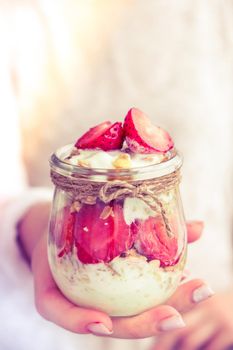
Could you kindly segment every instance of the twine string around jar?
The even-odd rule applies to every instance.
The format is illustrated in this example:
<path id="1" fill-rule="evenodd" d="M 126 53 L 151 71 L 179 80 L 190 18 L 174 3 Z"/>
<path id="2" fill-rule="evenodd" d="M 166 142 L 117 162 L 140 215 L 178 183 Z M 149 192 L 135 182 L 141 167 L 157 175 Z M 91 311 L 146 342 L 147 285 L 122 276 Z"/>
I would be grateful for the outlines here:
<path id="1" fill-rule="evenodd" d="M 163 219 L 167 234 L 170 239 L 173 235 L 170 226 L 166 211 L 161 200 L 159 198 L 159 194 L 166 192 L 176 187 L 180 181 L 180 171 L 178 170 L 174 171 L 174 172 L 164 176 L 152 179 L 137 181 L 129 181 L 113 180 L 106 182 L 96 182 L 84 179 L 72 177 L 67 177 L 57 173 L 53 170 L 51 170 L 51 178 L 54 185 L 63 190 L 72 194 L 74 200 L 79 202 L 82 204 L 87 204 L 94 205 L 98 198 L 105 203 L 109 203 L 113 200 L 119 200 L 128 197 L 141 199 L 154 211 L 160 213 Z"/>

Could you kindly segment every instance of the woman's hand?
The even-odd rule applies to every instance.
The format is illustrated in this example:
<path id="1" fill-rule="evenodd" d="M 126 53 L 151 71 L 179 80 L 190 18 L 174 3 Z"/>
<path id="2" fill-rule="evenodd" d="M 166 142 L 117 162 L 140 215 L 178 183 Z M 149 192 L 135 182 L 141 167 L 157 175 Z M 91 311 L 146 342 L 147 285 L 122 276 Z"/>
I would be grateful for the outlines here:
<path id="1" fill-rule="evenodd" d="M 212 298 L 198 305 L 190 311 L 185 314 L 184 317 L 187 327 L 181 330 L 172 332 L 168 335 L 160 335 L 155 346 L 151 349 L 156 350 L 197 350 L 201 349 L 206 350 L 225 350 L 233 346 L 233 291 L 217 295 Z"/>
<path id="2" fill-rule="evenodd" d="M 199 288 L 206 284 L 200 280 L 193 280 L 181 285 L 167 303 L 168 304 L 156 307 L 139 315 L 131 317 L 123 317 L 111 318 L 103 312 L 95 310 L 78 307 L 67 300 L 60 291 L 53 280 L 48 263 L 47 253 L 46 234 L 41 237 L 41 231 L 44 224 L 44 231 L 47 225 L 46 207 L 40 208 L 44 210 L 43 220 L 37 216 L 39 212 L 36 206 L 21 223 L 20 236 L 23 245 L 32 263 L 32 271 L 34 276 L 35 294 L 35 302 L 39 313 L 46 319 L 70 331 L 77 333 L 90 333 L 121 338 L 143 338 L 148 337 L 172 330 L 180 328 L 184 326 L 180 313 L 184 312 L 191 309 L 195 303 L 195 294 L 198 294 Z M 200 222 L 187 223 L 189 242 L 195 241 L 200 237 L 203 226 Z M 210 296 L 210 293 L 204 297 Z"/>

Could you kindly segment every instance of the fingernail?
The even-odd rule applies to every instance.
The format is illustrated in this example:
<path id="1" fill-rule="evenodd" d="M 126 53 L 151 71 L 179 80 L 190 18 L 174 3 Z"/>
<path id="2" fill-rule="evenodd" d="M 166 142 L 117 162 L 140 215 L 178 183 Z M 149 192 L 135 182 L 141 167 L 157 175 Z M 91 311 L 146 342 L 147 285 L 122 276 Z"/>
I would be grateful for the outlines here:
<path id="1" fill-rule="evenodd" d="M 99 335 L 109 335 L 113 333 L 113 331 L 111 331 L 103 324 L 99 322 L 94 322 L 96 323 L 92 323 L 87 326 L 88 331 L 89 331 L 94 334 Z"/>
<path id="2" fill-rule="evenodd" d="M 185 324 L 181 316 L 173 316 L 168 318 L 167 318 L 161 321 L 159 325 L 159 329 L 162 331 L 168 331 L 177 329 L 185 327 Z"/>
<path id="3" fill-rule="evenodd" d="M 198 303 L 202 301 L 207 299 L 213 295 L 214 295 L 214 292 L 210 287 L 206 285 L 202 285 L 202 286 L 198 288 L 193 291 L 192 298 L 193 302 Z"/>
<path id="4" fill-rule="evenodd" d="M 202 230 L 204 227 L 204 222 L 203 221 L 191 220 L 187 222 L 189 223 L 188 224 L 193 227 L 197 227 L 198 225 Z"/>

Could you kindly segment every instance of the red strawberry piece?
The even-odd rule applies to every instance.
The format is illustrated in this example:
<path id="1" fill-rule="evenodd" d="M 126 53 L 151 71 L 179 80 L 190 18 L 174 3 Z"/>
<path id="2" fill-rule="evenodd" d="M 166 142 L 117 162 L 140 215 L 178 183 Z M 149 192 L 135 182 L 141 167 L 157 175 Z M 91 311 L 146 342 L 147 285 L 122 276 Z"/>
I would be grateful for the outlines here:
<path id="1" fill-rule="evenodd" d="M 130 226 L 125 223 L 122 206 L 119 202 L 109 205 L 111 209 L 111 213 L 109 216 L 102 218 L 103 209 L 107 206 L 100 201 L 93 205 L 83 205 L 80 211 L 76 214 L 75 235 L 75 241 L 79 260 L 86 264 L 92 264 L 102 262 L 108 262 L 117 256 L 131 248 L 133 243 Z"/>
<path id="2" fill-rule="evenodd" d="M 163 129 L 159 127 L 152 124 L 150 120 L 143 112 L 135 108 L 131 108 L 126 116 L 123 127 L 124 127 L 125 137 L 127 144 L 131 151 L 138 153 L 151 153 L 160 152 L 164 153 L 173 148 L 174 144 L 169 134 Z"/>
<path id="3" fill-rule="evenodd" d="M 111 125 L 111 123 L 110 121 L 106 121 L 91 128 L 76 141 L 75 146 L 75 147 L 83 149 L 88 148 L 92 148 L 91 145 L 96 142 L 97 139 L 107 130 L 108 130 Z"/>
<path id="4" fill-rule="evenodd" d="M 119 149 L 122 147 L 123 142 L 124 138 L 124 134 L 123 130 L 122 123 L 118 122 L 112 124 L 108 120 L 92 128 L 77 140 L 75 147 L 83 149 L 101 149 L 105 151 Z"/>
<path id="5" fill-rule="evenodd" d="M 57 247 L 60 251 L 59 250 L 58 256 L 61 257 L 65 254 L 66 254 L 72 251 L 72 249 L 74 241 L 74 237 L 73 232 L 74 232 L 75 214 L 70 212 L 70 207 L 66 206 L 68 207 L 65 207 L 59 212 L 55 222 L 54 231 L 55 243 Z"/>
<path id="6" fill-rule="evenodd" d="M 131 224 L 133 232 L 136 236 L 134 245 L 138 252 L 148 258 L 148 260 L 160 260 L 160 265 L 164 267 L 173 265 L 177 262 L 178 256 L 178 240 L 177 235 L 171 236 L 173 237 L 168 237 L 164 223 L 161 217 L 150 217 L 146 220 L 137 220 Z"/>

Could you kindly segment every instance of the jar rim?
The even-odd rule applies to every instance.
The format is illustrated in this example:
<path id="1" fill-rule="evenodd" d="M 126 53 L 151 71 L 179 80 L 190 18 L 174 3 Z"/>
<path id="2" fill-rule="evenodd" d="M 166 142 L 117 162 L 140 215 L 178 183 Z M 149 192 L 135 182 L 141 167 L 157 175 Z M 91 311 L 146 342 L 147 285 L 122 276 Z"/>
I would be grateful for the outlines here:
<path id="1" fill-rule="evenodd" d="M 183 158 L 180 152 L 176 150 L 175 155 L 171 158 L 163 162 L 155 164 L 150 164 L 145 166 L 137 167 L 126 169 L 116 169 L 94 168 L 87 168 L 76 165 L 71 164 L 64 160 L 70 153 L 73 147 L 73 144 L 69 144 L 64 146 L 57 149 L 51 156 L 49 161 L 51 169 L 59 174 L 69 177 L 80 177 L 97 181 L 106 180 L 106 178 L 122 178 L 122 179 L 131 177 L 135 180 L 155 178 L 167 175 L 177 170 L 182 166 L 183 162 Z"/>

